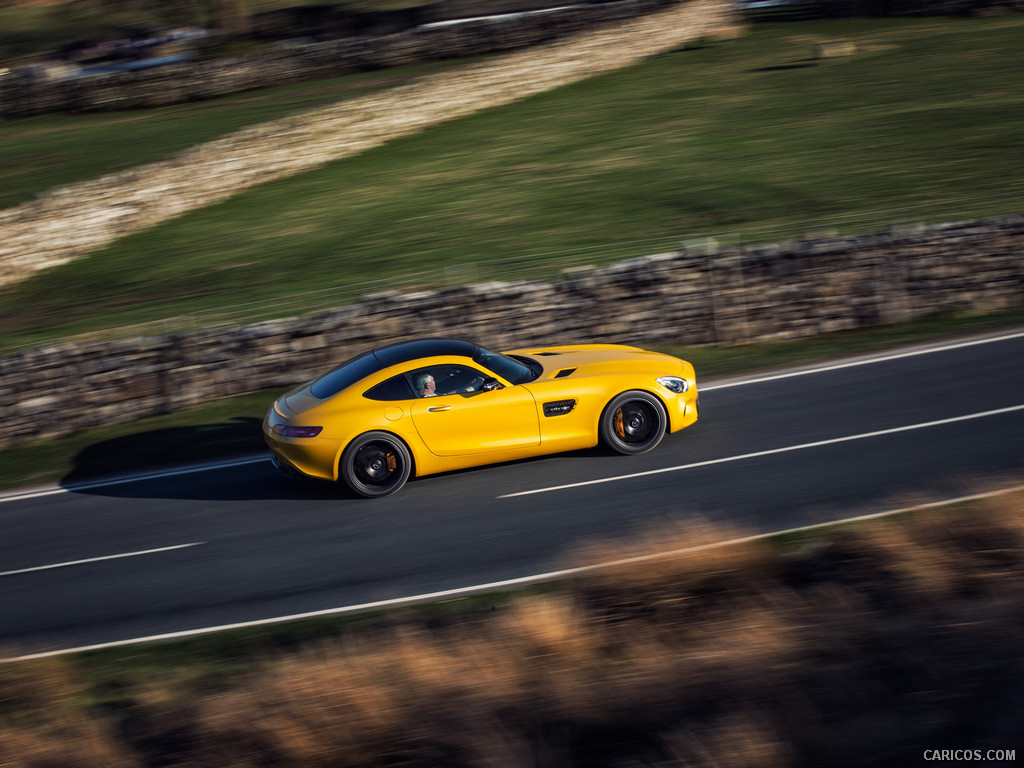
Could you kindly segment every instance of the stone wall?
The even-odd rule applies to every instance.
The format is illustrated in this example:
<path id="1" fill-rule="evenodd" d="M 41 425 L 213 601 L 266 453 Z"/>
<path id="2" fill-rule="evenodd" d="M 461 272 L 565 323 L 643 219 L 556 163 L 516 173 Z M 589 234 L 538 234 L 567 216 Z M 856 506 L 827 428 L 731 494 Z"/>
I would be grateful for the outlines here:
<path id="1" fill-rule="evenodd" d="M 39 347 L 0 359 L 0 447 L 68 434 L 80 429 L 184 409 L 227 396 L 298 383 L 370 347 L 417 336 L 444 335 L 464 337 L 500 349 L 539 344 L 602 342 L 642 345 L 726 343 L 794 338 L 913 319 L 940 310 L 993 310 L 1020 304 L 1024 293 L 1024 214 L 996 219 L 898 230 L 868 235 L 719 250 L 709 243 L 703 247 L 631 260 L 602 269 L 572 269 L 560 282 L 493 283 L 411 294 L 388 293 L 372 296 L 356 306 L 307 317 L 264 322 L 244 327 L 101 343 Z"/>
<path id="2" fill-rule="evenodd" d="M 428 25 L 380 37 L 361 36 L 261 52 L 242 57 L 171 65 L 153 69 L 52 81 L 13 76 L 0 77 L 0 118 L 17 118 L 53 112 L 92 112 L 143 108 L 210 99 L 254 89 L 428 61 L 480 55 L 528 47 L 552 39 L 650 13 L 674 4 L 679 0 L 618 0 L 591 5 L 569 5 L 548 11 L 479 20 L 451 25 Z"/>

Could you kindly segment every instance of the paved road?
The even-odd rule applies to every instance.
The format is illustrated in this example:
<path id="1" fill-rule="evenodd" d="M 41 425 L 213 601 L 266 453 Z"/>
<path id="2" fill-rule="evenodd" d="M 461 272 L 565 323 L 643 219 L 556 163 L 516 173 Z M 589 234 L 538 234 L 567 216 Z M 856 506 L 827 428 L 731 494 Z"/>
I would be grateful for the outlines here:
<path id="1" fill-rule="evenodd" d="M 351 498 L 340 486 L 287 482 L 263 462 L 124 484 L 0 499 L 0 645 L 6 656 L 256 620 L 522 577 L 566 566 L 566 553 L 587 540 L 628 535 L 698 517 L 749 533 L 766 532 L 886 509 L 904 501 L 955 497 L 987 486 L 1018 484 L 1024 460 L 1024 333 L 996 341 L 791 376 L 719 382 L 701 389 L 702 421 L 642 457 L 613 456 L 594 450 L 414 480 L 397 496 L 373 501 Z"/>

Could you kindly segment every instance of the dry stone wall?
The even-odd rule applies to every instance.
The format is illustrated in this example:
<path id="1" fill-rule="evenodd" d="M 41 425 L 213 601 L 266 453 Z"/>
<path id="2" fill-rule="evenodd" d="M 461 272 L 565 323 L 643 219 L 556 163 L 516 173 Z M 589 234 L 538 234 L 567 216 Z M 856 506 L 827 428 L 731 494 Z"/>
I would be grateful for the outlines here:
<path id="1" fill-rule="evenodd" d="M 941 310 L 993 310 L 1020 304 L 1024 295 L 1024 214 L 1003 218 L 901 230 L 861 236 L 811 240 L 720 251 L 711 246 L 640 258 L 601 269 L 574 270 L 556 282 L 488 283 L 431 292 L 374 294 L 355 306 L 312 316 L 259 323 L 243 327 L 101 343 L 39 347 L 0 359 L 0 447 L 68 434 L 83 428 L 181 410 L 227 396 L 298 383 L 368 348 L 404 339 L 432 335 L 460 336 L 500 349 L 579 342 L 602 342 L 638 345 L 726 343 L 807 337 L 822 333 L 908 320 Z"/>

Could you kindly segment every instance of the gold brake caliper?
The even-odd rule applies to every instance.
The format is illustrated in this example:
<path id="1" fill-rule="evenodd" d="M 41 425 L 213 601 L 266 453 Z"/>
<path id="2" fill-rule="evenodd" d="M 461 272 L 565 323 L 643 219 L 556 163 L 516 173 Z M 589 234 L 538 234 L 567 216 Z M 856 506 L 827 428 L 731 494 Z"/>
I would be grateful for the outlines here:
<path id="1" fill-rule="evenodd" d="M 613 426 L 616 433 L 620 438 L 624 440 L 626 436 L 623 421 L 623 417 L 621 408 L 616 410 L 613 419 Z"/>
<path id="2" fill-rule="evenodd" d="M 389 471 L 395 471 L 397 466 L 397 462 L 395 454 L 388 452 L 387 455 L 387 464 Z"/>

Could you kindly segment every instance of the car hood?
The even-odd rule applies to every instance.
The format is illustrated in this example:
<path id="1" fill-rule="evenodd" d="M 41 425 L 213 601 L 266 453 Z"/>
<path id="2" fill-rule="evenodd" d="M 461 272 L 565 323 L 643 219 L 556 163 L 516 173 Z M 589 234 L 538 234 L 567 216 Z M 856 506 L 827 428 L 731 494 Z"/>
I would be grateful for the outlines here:
<path id="1" fill-rule="evenodd" d="M 527 356 L 541 364 L 544 370 L 539 379 L 636 371 L 648 371 L 661 374 L 675 374 L 679 372 L 682 361 L 675 357 L 624 345 L 593 344 L 581 345 L 531 348 L 511 351 L 505 354 Z"/>

